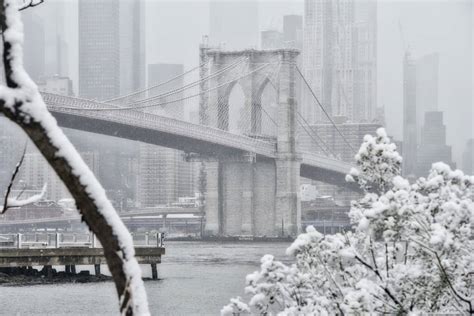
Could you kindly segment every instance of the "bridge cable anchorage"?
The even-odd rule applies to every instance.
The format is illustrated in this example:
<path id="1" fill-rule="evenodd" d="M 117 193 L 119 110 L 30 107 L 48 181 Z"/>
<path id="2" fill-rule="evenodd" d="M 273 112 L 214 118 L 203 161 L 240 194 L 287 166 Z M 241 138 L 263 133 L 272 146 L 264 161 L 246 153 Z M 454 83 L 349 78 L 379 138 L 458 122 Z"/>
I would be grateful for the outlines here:
<path id="1" fill-rule="evenodd" d="M 331 123 L 338 133 L 342 138 L 346 144 L 350 147 L 353 152 L 355 152 L 355 150 L 353 147 L 340 130 L 335 123 L 319 100 L 310 86 L 306 79 L 301 72 L 298 66 L 296 66 L 297 71 L 303 80 L 305 84 L 311 93 L 311 94 L 316 101 L 319 106 L 322 110 Z"/>
<path id="2" fill-rule="evenodd" d="M 198 80 L 185 85 L 182 87 L 175 89 L 150 97 L 141 100 L 137 100 L 133 102 L 125 104 L 129 106 L 136 105 L 152 101 L 156 99 L 160 99 L 176 94 L 193 87 L 198 85 L 203 82 L 223 74 L 233 68 L 242 63 L 247 58 L 242 58 L 234 63 L 218 71 Z M 152 88 L 145 90 L 148 91 Z"/>
<path id="3" fill-rule="evenodd" d="M 218 89 L 224 86 L 239 80 L 248 76 L 272 64 L 271 63 L 267 63 L 254 70 L 246 74 L 228 81 L 222 84 L 204 91 L 185 97 L 164 102 L 149 105 L 122 107 L 117 106 L 106 108 L 87 108 L 89 109 L 73 107 L 57 106 L 61 108 L 82 111 L 114 111 L 133 110 L 149 108 L 161 106 L 178 102 L 196 97 L 201 95 Z M 111 105 L 103 103 L 101 104 L 107 105 Z M 102 102 L 96 102 L 100 104 Z"/>

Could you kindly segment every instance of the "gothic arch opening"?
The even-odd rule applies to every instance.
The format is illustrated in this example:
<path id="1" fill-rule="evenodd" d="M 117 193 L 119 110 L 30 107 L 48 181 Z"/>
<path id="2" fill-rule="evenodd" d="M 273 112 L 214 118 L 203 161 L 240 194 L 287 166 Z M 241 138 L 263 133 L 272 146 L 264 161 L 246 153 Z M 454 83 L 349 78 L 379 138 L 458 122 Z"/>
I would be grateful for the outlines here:
<path id="1" fill-rule="evenodd" d="M 262 83 L 258 90 L 255 104 L 254 109 L 255 129 L 257 133 L 263 136 L 267 136 L 274 137 L 277 135 L 278 105 L 276 86 L 275 88 L 272 83 L 267 77 Z"/>
<path id="2" fill-rule="evenodd" d="M 242 134 L 248 132 L 246 127 L 250 118 L 246 114 L 246 97 L 242 87 L 239 83 L 234 83 L 230 89 L 231 89 L 228 95 L 228 118 L 227 125 L 230 132 Z"/>

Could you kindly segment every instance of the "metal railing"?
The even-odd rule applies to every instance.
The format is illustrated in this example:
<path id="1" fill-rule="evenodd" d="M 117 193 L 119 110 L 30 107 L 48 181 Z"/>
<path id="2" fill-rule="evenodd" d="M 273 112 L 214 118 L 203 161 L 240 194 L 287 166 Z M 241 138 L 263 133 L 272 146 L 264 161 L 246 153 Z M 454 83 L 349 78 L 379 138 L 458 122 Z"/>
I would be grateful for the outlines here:
<path id="1" fill-rule="evenodd" d="M 53 233 L 45 232 L 39 233 L 27 233 L 5 234 L 0 234 L 0 248 L 14 248 L 18 249 L 39 248 L 102 248 L 101 244 L 94 234 L 90 233 L 61 233 L 57 232 Z M 163 247 L 165 235 L 164 233 L 152 233 L 147 232 L 143 233 L 132 233 L 133 242 L 136 247 Z"/>

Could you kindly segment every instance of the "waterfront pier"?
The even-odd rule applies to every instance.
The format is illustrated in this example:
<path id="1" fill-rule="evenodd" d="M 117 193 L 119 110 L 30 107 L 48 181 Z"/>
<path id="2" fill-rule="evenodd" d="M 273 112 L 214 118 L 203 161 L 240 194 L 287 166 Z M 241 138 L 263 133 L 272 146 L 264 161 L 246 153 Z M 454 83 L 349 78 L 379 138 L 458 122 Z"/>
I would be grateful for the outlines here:
<path id="1" fill-rule="evenodd" d="M 96 275 L 100 275 L 100 264 L 107 264 L 104 255 L 104 251 L 100 244 L 93 234 L 67 233 L 33 233 L 29 234 L 8 234 L 0 235 L 0 268 L 29 268 L 35 266 L 43 266 L 49 272 L 53 266 L 65 266 L 65 272 L 71 273 L 75 273 L 77 265 L 94 265 Z M 134 239 L 136 258 L 139 264 L 150 264 L 152 272 L 152 279 L 158 279 L 157 264 L 161 263 L 161 256 L 165 254 L 165 250 L 163 240 L 165 234 L 159 233 L 133 234 Z"/>

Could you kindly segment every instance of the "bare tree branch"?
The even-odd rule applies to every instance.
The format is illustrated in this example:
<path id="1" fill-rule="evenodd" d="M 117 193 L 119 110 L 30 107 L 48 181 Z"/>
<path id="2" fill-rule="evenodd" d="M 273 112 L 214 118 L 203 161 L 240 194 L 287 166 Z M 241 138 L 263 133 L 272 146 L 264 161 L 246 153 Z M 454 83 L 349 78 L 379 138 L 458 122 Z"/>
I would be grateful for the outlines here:
<path id="1" fill-rule="evenodd" d="M 35 2 L 36 1 L 32 0 L 27 1 L 23 0 L 23 6 L 19 8 L 19 11 L 25 10 L 25 9 L 37 6 L 43 3 L 45 1 L 43 0 L 39 0 Z"/>
<path id="2" fill-rule="evenodd" d="M 3 208 L 4 209 L 0 210 L 0 214 L 4 214 L 9 208 L 8 201 L 15 179 L 20 170 L 21 166 L 23 163 L 25 157 L 27 146 L 26 144 L 25 144 L 22 155 L 19 161 L 16 165 L 8 186 L 7 189 L 4 199 L 4 203 Z"/>

